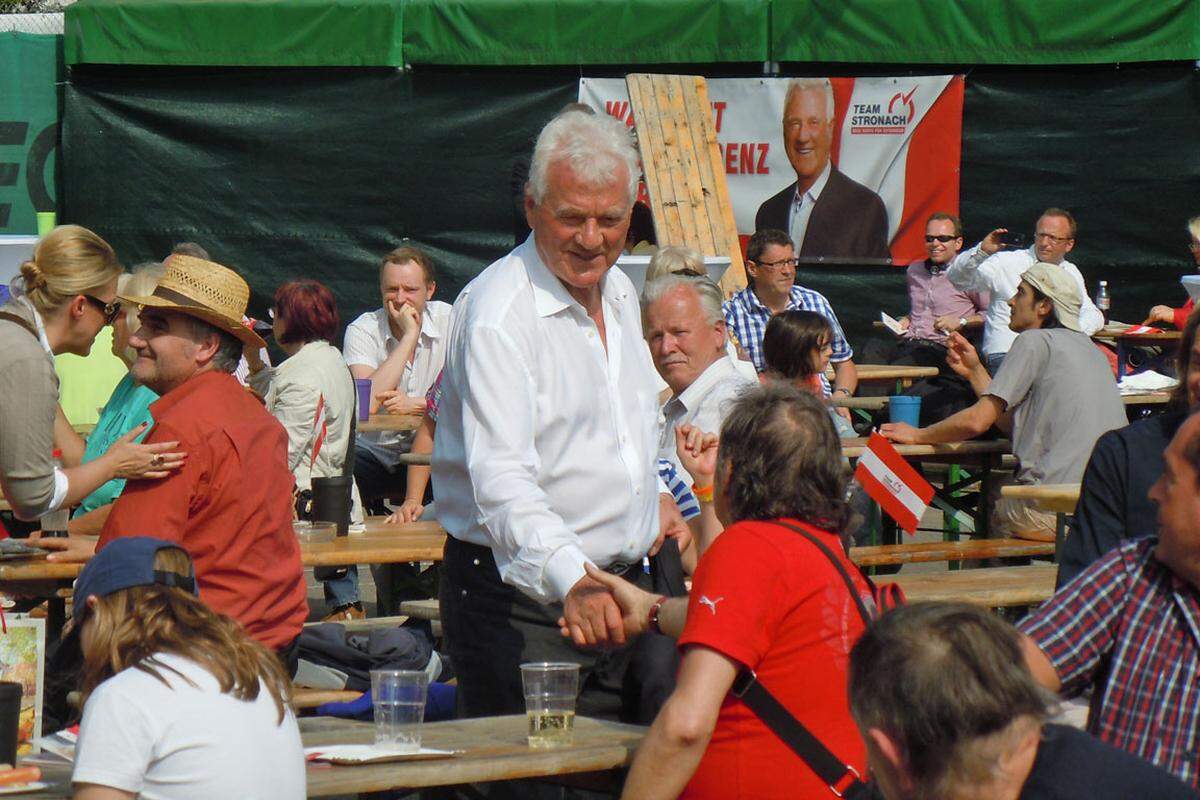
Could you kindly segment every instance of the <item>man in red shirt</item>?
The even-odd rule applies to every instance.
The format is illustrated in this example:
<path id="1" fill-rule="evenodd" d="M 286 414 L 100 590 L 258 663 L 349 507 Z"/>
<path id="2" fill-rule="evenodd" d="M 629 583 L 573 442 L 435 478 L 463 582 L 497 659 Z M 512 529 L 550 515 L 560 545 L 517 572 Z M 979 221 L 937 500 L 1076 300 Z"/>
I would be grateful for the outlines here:
<path id="1" fill-rule="evenodd" d="M 48 548 L 66 550 L 50 556 L 54 561 L 85 558 L 117 537 L 147 535 L 180 543 L 194 558 L 200 597 L 213 609 L 237 619 L 254 639 L 274 650 L 294 669 L 295 643 L 308 612 L 299 547 L 293 530 L 291 501 L 293 477 L 287 462 L 287 436 L 281 425 L 233 377 L 244 346 L 263 348 L 263 340 L 241 323 L 249 295 L 247 284 L 233 271 L 210 261 L 175 255 L 152 296 L 120 299 L 141 306 L 141 327 L 129 340 L 139 356 L 131 368 L 134 378 L 161 395 L 149 408 L 156 423 L 145 441 L 179 441 L 179 449 L 187 454 L 183 468 L 166 478 L 144 487 L 130 485 L 114 506 L 97 542 L 87 537 L 43 541 Z"/>

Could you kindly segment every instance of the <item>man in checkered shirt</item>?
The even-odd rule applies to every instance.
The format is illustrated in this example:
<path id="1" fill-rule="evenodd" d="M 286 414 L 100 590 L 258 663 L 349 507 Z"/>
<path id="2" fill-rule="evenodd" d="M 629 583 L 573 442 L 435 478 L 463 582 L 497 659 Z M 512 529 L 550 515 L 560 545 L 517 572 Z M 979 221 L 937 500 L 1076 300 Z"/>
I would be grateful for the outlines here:
<path id="1" fill-rule="evenodd" d="M 832 308 L 824 296 L 817 292 L 794 284 L 797 262 L 792 241 L 785 231 L 774 229 L 763 229 L 755 233 L 748 242 L 746 269 L 751 281 L 749 286 L 736 294 L 723 305 L 728 333 L 747 354 L 760 374 L 765 369 L 762 342 L 769 319 L 773 314 L 794 309 L 813 311 L 827 317 L 833 332 L 831 362 L 835 375 L 832 388 L 823 374 L 821 381 L 827 395 L 835 393 L 853 396 L 858 382 L 856 369 L 852 360 L 853 354 Z M 847 409 L 838 409 L 840 413 L 849 418 Z"/>
<path id="2" fill-rule="evenodd" d="M 1191 785 L 1200 787 L 1200 587 L 1200 417 L 1194 413 L 1179 429 L 1164 454 L 1165 470 L 1149 494 L 1158 504 L 1158 538 L 1129 540 L 1089 567 L 1019 625 L 1026 636 L 1026 656 L 1033 674 L 1049 689 L 1071 696 L 1093 688 L 1087 729 L 1102 740 L 1157 764 Z"/>

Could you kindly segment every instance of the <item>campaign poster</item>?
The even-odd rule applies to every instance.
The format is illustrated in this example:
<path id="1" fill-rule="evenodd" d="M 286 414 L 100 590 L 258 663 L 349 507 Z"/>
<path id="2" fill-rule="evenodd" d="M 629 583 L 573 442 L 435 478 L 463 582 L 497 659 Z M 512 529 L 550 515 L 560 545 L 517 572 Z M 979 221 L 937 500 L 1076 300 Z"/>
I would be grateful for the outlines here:
<path id="1" fill-rule="evenodd" d="M 760 228 L 782 228 L 793 239 L 800 262 L 807 264 L 906 264 L 925 255 L 923 237 L 926 218 L 935 211 L 958 214 L 963 95 L 963 75 L 860 78 L 728 78 L 707 80 L 720 151 L 739 234 L 744 239 Z M 624 79 L 580 79 L 579 101 L 634 125 Z"/>

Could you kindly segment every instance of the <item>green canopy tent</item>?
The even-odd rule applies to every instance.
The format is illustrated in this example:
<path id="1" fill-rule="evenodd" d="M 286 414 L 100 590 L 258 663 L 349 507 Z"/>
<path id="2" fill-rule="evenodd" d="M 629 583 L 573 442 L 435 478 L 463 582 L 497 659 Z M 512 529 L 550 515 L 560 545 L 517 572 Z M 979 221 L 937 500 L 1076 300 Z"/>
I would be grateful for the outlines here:
<path id="1" fill-rule="evenodd" d="M 1180 302 L 1177 276 L 1187 265 L 1182 222 L 1197 211 L 1200 165 L 1194 133 L 1200 126 L 1195 59 L 1200 58 L 1200 0 L 1118 0 L 1099 6 L 1061 0 L 963 0 L 563 0 L 79 0 L 66 11 L 65 60 L 69 67 L 63 130 L 62 207 L 64 219 L 90 225 L 111 239 L 128 260 L 161 256 L 174 240 L 196 240 L 249 276 L 259 314 L 279 281 L 304 274 L 327 281 L 339 295 L 345 320 L 377 303 L 373 274 L 379 256 L 405 237 L 432 252 L 442 270 L 440 296 L 450 300 L 466 280 L 512 245 L 515 216 L 513 167 L 545 120 L 575 95 L 579 75 L 620 75 L 632 68 L 710 75 L 807 74 L 894 74 L 966 71 L 961 205 L 970 238 L 997 224 L 1030 228 L 1039 209 L 1053 204 L 1073 209 L 1082 223 L 1074 260 L 1091 280 L 1109 278 L 1116 316 L 1134 320 L 1153 302 Z M 856 302 L 868 290 L 903 309 L 903 282 L 893 269 L 807 271 L 799 279 L 828 293 L 850 329 L 864 331 L 879 302 Z"/>

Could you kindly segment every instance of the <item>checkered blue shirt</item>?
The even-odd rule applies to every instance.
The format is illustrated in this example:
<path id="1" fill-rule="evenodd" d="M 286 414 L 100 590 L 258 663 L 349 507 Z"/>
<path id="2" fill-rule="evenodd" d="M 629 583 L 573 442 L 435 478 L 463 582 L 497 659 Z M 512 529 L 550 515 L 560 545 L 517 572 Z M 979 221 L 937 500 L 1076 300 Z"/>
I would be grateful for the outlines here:
<path id="1" fill-rule="evenodd" d="M 755 367 L 761 373 L 765 368 L 762 343 L 771 312 L 754 294 L 752 287 L 748 286 L 723 304 L 723 310 L 728 329 L 746 351 Z M 833 333 L 831 362 L 840 362 L 852 359 L 853 352 L 846 339 L 834 311 L 824 296 L 818 292 L 794 284 L 791 290 L 786 310 L 807 310 L 821 314 L 829 320 Z M 829 391 L 828 382 L 822 374 L 821 381 L 827 395 Z"/>
<path id="2" fill-rule="evenodd" d="M 1081 573 L 1018 625 L 1047 656 L 1061 681 L 1063 696 L 1073 697 L 1089 686 L 1094 688 L 1087 729 L 1100 740 L 1154 763 L 1195 787 L 1200 785 L 1200 759 L 1196 743 L 1200 735 L 1200 593 L 1154 559 L 1155 538 L 1129 540 Z"/>

